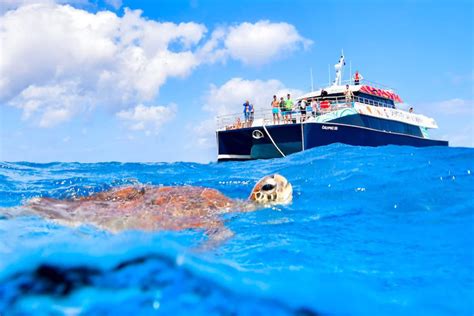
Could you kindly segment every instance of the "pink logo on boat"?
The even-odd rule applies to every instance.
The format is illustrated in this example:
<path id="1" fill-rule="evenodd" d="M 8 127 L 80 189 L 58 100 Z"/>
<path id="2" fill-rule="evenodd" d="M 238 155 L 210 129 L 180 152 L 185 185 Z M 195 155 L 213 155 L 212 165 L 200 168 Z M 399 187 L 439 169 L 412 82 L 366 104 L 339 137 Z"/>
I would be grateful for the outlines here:
<path id="1" fill-rule="evenodd" d="M 390 91 L 376 88 L 375 87 L 367 86 L 366 87 L 365 85 L 361 87 L 359 91 L 373 95 L 381 97 L 390 99 L 398 103 L 399 103 L 403 102 L 401 98 L 396 94 Z"/>

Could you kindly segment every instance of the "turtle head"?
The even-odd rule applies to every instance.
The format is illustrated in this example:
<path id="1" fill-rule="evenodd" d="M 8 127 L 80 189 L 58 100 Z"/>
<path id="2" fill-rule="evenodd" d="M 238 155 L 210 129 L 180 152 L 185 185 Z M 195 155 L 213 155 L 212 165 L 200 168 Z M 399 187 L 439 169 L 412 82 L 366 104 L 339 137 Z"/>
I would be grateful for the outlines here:
<path id="1" fill-rule="evenodd" d="M 278 174 L 273 174 L 260 179 L 254 187 L 248 199 L 257 203 L 268 204 L 284 204 L 288 203 L 292 201 L 292 186 L 285 177 Z"/>

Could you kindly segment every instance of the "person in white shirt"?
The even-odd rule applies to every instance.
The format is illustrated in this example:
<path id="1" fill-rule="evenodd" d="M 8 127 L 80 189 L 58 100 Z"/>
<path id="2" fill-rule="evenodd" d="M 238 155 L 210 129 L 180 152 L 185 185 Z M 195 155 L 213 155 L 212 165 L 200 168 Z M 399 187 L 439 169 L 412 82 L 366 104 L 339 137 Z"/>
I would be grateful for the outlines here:
<path id="1" fill-rule="evenodd" d="M 306 103 L 307 105 L 306 99 L 302 99 L 300 102 L 300 114 L 301 114 L 300 118 L 300 122 L 304 122 L 306 118 Z"/>
<path id="2" fill-rule="evenodd" d="M 315 99 L 314 99 L 311 104 L 312 108 L 312 111 L 313 117 L 316 117 L 318 112 L 318 109 L 319 105 L 317 100 Z"/>
<path id="3" fill-rule="evenodd" d="M 351 105 L 354 95 L 349 86 L 350 85 L 346 85 L 346 90 L 344 92 L 346 105 L 348 106 Z"/>

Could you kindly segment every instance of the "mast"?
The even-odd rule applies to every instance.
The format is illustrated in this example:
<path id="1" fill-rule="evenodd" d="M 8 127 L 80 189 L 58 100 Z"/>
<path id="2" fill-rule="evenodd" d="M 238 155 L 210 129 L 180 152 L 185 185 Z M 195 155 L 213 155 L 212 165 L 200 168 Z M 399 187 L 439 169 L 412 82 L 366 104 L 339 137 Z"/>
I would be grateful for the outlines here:
<path id="1" fill-rule="evenodd" d="M 350 71 L 349 84 L 352 84 L 352 69 L 351 60 L 350 62 Z"/>
<path id="2" fill-rule="evenodd" d="M 329 86 L 331 82 L 330 75 L 330 64 L 328 64 L 328 86 Z"/>
<path id="3" fill-rule="evenodd" d="M 339 59 L 338 63 L 334 65 L 335 71 L 336 71 L 336 75 L 334 80 L 333 82 L 333 86 L 336 86 L 341 85 L 342 81 L 342 75 L 343 67 L 345 64 L 345 58 L 342 50 L 341 52 L 341 56 Z"/>

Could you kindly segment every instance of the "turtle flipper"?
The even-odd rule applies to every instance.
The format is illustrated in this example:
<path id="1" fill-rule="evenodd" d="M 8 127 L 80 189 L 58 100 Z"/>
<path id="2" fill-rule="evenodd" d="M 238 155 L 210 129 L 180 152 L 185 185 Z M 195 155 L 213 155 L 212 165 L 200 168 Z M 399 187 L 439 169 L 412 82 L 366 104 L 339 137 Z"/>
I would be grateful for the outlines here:
<path id="1" fill-rule="evenodd" d="M 27 208 L 23 206 L 16 206 L 18 207 L 0 208 L 0 220 L 9 219 L 22 216 L 29 216 L 34 215 L 32 211 Z"/>
<path id="2" fill-rule="evenodd" d="M 60 200 L 49 198 L 40 198 L 36 197 L 31 199 L 24 205 L 8 208 L 0 208 L 0 218 L 12 218 L 22 216 L 27 216 L 38 215 L 42 217 L 50 219 L 65 220 L 70 220 L 71 218 L 69 211 L 75 207 L 75 202 L 67 200 Z"/>
<path id="3" fill-rule="evenodd" d="M 206 251 L 214 249 L 221 245 L 234 236 L 234 232 L 225 226 L 224 226 L 222 222 L 219 222 L 219 225 L 206 229 L 205 234 L 207 235 L 207 239 L 195 249 L 198 251 Z"/>
<path id="4" fill-rule="evenodd" d="M 50 198 L 33 198 L 23 207 L 28 211 L 32 213 L 36 214 L 49 219 L 63 221 L 69 221 L 73 219 L 71 212 L 78 206 L 78 202 L 74 201 L 66 200 L 61 200 Z"/>
<path id="5" fill-rule="evenodd" d="M 212 242 L 210 243 L 215 243 L 220 244 L 226 241 L 234 236 L 234 232 L 225 226 L 223 224 L 222 226 L 208 230 L 206 233 L 207 234 L 209 239 L 208 240 Z"/>

